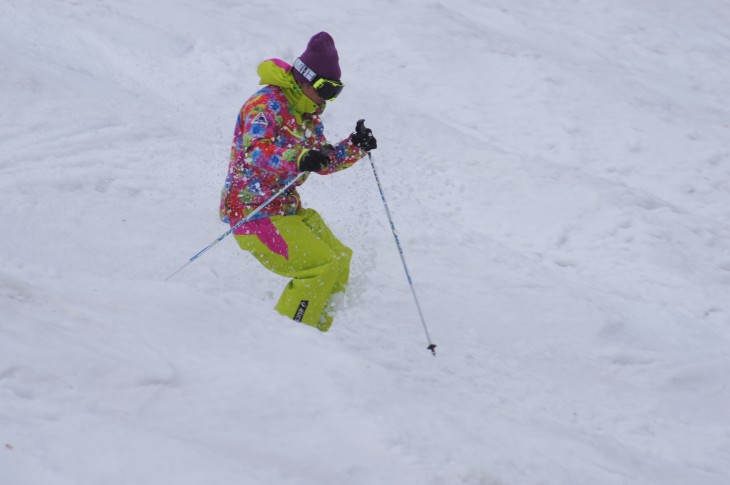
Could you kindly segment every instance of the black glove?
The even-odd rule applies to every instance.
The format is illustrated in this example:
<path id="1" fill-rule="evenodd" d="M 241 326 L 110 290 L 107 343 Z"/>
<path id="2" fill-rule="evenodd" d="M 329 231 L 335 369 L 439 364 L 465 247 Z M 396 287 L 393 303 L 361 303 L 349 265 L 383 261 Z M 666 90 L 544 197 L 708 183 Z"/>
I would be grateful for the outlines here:
<path id="1" fill-rule="evenodd" d="M 377 148 L 377 141 L 373 135 L 371 130 L 364 125 L 365 120 L 361 119 L 356 123 L 356 132 L 351 134 L 350 139 L 354 145 L 367 151 Z"/>
<path id="2" fill-rule="evenodd" d="M 319 150 L 309 149 L 304 151 L 297 162 L 297 166 L 300 171 L 313 172 L 318 172 L 327 168 L 330 162 L 330 159 L 326 150 L 321 151 Z"/>

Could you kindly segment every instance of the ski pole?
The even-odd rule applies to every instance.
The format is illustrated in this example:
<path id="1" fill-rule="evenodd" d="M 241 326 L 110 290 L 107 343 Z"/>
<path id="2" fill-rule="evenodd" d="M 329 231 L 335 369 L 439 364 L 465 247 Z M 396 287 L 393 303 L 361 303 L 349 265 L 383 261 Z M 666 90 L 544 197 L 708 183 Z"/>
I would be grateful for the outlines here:
<path id="1" fill-rule="evenodd" d="M 376 180 L 382 201 L 384 205 L 385 209 L 396 244 L 405 272 L 420 318 L 422 324 L 425 332 L 428 343 L 427 349 L 431 351 L 434 356 L 436 355 L 435 351 L 436 345 L 432 343 L 431 339 L 423 314 L 406 262 L 404 255 L 394 224 L 377 172 L 370 152 L 368 152 L 368 157 Z M 364 130 L 364 124 L 358 123 L 358 130 L 361 126 Z"/>
<path id="2" fill-rule="evenodd" d="M 258 207 L 246 217 L 240 221 L 206 247 L 190 258 L 187 263 L 186 263 L 166 278 L 165 281 L 170 279 L 185 268 L 199 257 L 234 231 L 243 224 L 249 221 L 265 207 L 288 189 L 298 180 L 308 172 L 300 172 L 296 177 L 289 182 L 281 189 Z"/>

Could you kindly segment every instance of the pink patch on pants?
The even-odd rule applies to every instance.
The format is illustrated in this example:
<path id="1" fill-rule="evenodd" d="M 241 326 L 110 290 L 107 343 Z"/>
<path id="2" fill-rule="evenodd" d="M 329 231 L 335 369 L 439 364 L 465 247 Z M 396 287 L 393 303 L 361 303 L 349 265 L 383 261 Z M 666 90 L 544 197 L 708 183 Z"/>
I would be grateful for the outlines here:
<path id="1" fill-rule="evenodd" d="M 271 251 L 282 256 L 288 260 L 288 245 L 276 228 L 271 219 L 267 217 L 249 222 L 243 224 L 232 233 L 235 235 L 256 235 L 263 244 Z M 235 226 L 241 219 L 231 219 L 230 222 L 231 227 Z"/>

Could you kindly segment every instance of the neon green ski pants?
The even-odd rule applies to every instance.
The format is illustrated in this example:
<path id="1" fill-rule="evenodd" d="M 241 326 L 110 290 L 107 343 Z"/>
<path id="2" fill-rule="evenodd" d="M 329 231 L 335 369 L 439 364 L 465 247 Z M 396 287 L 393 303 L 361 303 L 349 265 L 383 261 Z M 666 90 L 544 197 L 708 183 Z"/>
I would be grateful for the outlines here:
<path id="1" fill-rule="evenodd" d="M 345 291 L 348 280 L 352 251 L 336 238 L 318 213 L 312 209 L 304 209 L 292 216 L 274 216 L 245 224 L 233 234 L 240 247 L 253 255 L 270 271 L 286 277 L 292 278 L 286 286 L 275 308 L 281 314 L 324 331 L 329 329 L 333 320 L 332 303 L 333 295 Z"/>

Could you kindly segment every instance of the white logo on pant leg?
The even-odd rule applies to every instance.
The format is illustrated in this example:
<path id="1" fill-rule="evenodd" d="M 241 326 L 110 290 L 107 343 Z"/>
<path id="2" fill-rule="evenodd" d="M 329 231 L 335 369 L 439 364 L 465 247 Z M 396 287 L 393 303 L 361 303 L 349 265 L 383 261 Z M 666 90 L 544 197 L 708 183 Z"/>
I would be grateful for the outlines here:
<path id="1" fill-rule="evenodd" d="M 309 302 L 308 300 L 302 300 L 299 305 L 294 317 L 294 321 L 301 322 L 303 318 L 305 312 L 308 306 Z"/>

